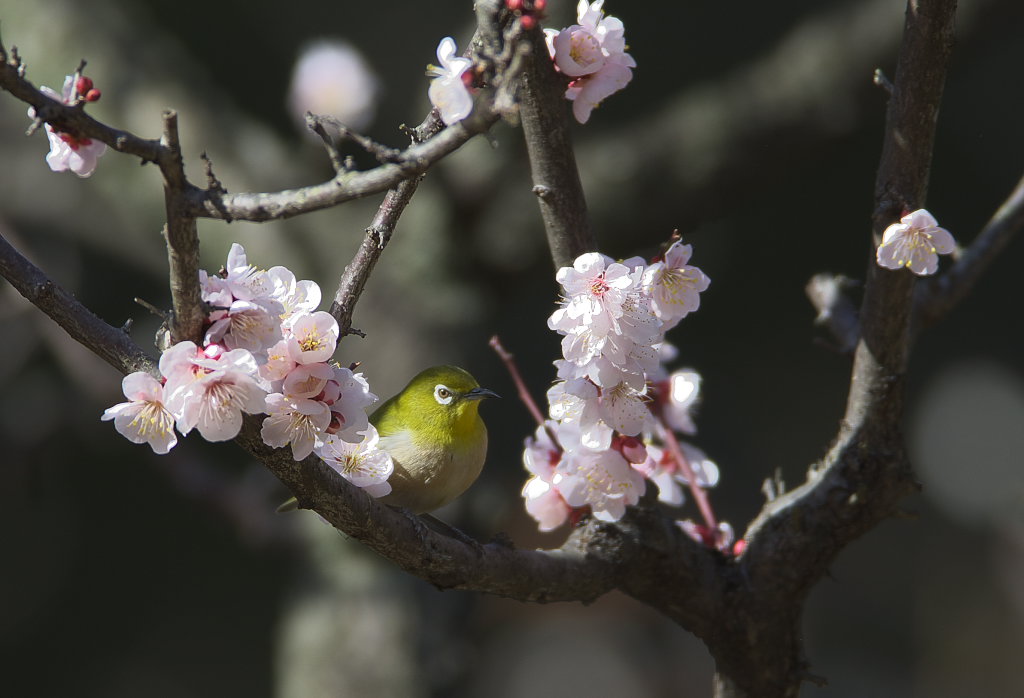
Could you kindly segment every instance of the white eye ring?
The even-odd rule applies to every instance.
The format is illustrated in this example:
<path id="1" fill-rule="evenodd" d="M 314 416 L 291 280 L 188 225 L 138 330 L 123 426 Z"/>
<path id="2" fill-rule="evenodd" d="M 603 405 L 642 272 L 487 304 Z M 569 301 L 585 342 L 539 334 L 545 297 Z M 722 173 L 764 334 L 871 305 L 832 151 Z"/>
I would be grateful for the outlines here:
<path id="1" fill-rule="evenodd" d="M 453 398 L 453 392 L 446 386 L 442 384 L 435 385 L 434 393 L 434 397 L 437 402 L 442 405 L 447 405 L 451 403 Z"/>

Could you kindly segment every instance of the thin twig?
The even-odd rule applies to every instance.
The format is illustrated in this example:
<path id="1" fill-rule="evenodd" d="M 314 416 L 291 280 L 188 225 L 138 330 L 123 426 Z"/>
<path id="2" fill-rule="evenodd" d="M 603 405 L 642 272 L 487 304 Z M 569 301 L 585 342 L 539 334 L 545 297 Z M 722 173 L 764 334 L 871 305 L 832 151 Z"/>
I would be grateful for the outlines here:
<path id="1" fill-rule="evenodd" d="M 708 529 L 717 542 L 719 535 L 718 523 L 706 491 L 699 484 L 691 465 L 683 452 L 678 440 L 672 430 L 666 426 L 660 418 L 655 415 L 659 436 L 668 448 L 670 453 L 687 480 L 688 486 Z"/>
<path id="2" fill-rule="evenodd" d="M 336 173 L 341 173 L 349 170 L 348 164 L 341 154 L 332 136 L 328 133 L 323 124 L 325 117 L 321 117 L 312 113 L 307 111 L 305 115 L 305 122 L 308 128 L 319 137 L 327 153 L 332 166 Z"/>
<path id="3" fill-rule="evenodd" d="M 519 371 L 513 355 L 504 348 L 498 336 L 494 334 L 488 343 L 502 360 L 506 367 L 516 387 L 518 396 L 539 426 L 543 427 L 552 443 L 556 448 L 561 449 L 558 439 L 549 426 L 537 404 L 530 393 Z"/>

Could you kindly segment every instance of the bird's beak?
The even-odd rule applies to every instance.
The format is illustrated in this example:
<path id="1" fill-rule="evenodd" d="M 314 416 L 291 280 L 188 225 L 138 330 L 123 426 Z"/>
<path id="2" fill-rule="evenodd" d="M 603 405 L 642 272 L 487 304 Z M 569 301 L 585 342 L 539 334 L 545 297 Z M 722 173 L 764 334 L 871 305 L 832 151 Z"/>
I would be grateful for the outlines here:
<path id="1" fill-rule="evenodd" d="M 464 399 L 475 400 L 480 400 L 488 397 L 501 398 L 498 394 L 489 389 L 478 387 L 471 390 L 464 394 Z"/>

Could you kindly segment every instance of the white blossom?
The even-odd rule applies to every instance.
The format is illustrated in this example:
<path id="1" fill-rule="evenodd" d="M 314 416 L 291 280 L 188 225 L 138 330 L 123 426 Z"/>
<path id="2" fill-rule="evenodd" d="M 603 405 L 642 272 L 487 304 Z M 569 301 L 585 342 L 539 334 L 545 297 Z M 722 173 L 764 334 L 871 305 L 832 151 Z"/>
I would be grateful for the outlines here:
<path id="1" fill-rule="evenodd" d="M 115 429 L 133 443 L 148 443 L 156 454 L 165 454 L 177 444 L 177 438 L 174 431 L 175 417 L 163 404 L 163 385 L 146 372 L 135 372 L 125 376 L 122 382 L 122 390 L 129 402 L 117 404 L 104 411 L 101 420 L 106 421 L 113 420 Z"/>
<path id="2" fill-rule="evenodd" d="M 876 252 L 877 263 L 881 266 L 890 269 L 899 269 L 905 266 L 917 275 L 932 275 L 938 268 L 938 254 L 951 254 L 956 248 L 955 240 L 949 231 L 938 226 L 936 219 L 926 209 L 919 209 L 902 217 L 899 223 L 892 224 L 884 232 L 882 241 Z"/>
<path id="3" fill-rule="evenodd" d="M 372 425 L 368 425 L 360 435 L 360 439 L 355 443 L 343 440 L 333 436 L 328 436 L 322 445 L 316 448 L 317 455 L 329 466 L 354 485 L 362 488 L 373 497 L 381 497 L 390 493 L 392 488 L 387 481 L 394 469 L 392 458 L 385 450 L 378 448 L 379 436 L 377 431 Z"/>
<path id="4" fill-rule="evenodd" d="M 451 125 L 467 117 L 471 113 L 473 106 L 472 96 L 464 83 L 463 74 L 473 64 L 470 60 L 456 55 L 457 50 L 455 42 L 451 37 L 444 37 L 437 47 L 437 58 L 442 66 L 428 66 L 428 75 L 434 76 L 428 90 L 430 102 L 439 110 L 442 121 L 447 125 Z"/>

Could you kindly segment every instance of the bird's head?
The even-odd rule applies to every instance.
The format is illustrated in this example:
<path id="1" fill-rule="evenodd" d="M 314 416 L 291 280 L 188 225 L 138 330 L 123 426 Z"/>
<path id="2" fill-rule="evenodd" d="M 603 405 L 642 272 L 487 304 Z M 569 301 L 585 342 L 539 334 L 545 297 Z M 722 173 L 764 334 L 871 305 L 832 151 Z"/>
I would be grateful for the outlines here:
<path id="1" fill-rule="evenodd" d="M 480 386 L 474 377 L 464 369 L 448 365 L 429 368 L 416 375 L 397 397 L 395 407 L 398 419 L 435 443 L 465 439 L 478 428 L 478 411 L 480 400 L 487 397 L 499 397 L 496 393 Z"/>

